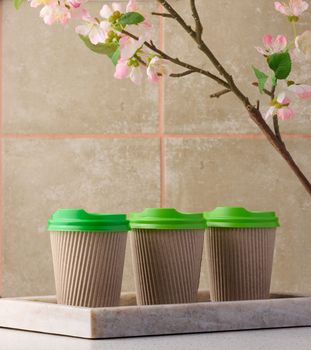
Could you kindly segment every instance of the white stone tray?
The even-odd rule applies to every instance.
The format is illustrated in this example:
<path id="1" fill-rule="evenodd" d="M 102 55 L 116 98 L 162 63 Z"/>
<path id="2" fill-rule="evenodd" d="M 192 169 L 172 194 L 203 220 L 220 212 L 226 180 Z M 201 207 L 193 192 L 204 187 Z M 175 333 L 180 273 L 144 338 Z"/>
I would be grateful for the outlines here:
<path id="1" fill-rule="evenodd" d="M 212 332 L 223 331 L 294 327 L 301 326 L 311 326 L 311 297 L 293 295 L 277 294 L 271 295 L 271 299 L 267 300 L 214 303 L 209 302 L 209 292 L 199 292 L 199 302 L 194 304 L 140 306 L 136 305 L 135 294 L 131 293 L 123 294 L 121 298 L 121 306 L 108 308 L 92 308 L 74 307 L 56 304 L 55 297 L 51 296 L 44 297 L 12 298 L 0 299 L 0 327 L 17 329 L 54 334 L 93 339 L 115 338 L 141 336 Z"/>

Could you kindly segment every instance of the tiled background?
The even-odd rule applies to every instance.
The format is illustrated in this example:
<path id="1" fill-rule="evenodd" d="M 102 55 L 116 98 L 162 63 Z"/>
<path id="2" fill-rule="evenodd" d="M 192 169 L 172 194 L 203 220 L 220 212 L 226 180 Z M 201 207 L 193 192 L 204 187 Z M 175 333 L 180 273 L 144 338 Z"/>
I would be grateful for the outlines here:
<path id="1" fill-rule="evenodd" d="M 209 100 L 209 94 L 217 90 L 217 86 L 200 76 L 195 75 L 180 79 L 169 79 L 158 87 L 146 83 L 140 87 L 113 79 L 113 66 L 105 59 L 86 50 L 71 28 L 48 27 L 43 24 L 36 11 L 26 4 L 17 12 L 9 0 L 0 0 L 2 9 L 1 54 L 1 184 L 2 192 L 0 209 L 2 250 L 1 271 L 2 296 L 50 294 L 54 292 L 51 258 L 46 222 L 51 213 L 59 207 L 83 207 L 91 211 L 128 212 L 161 205 L 191 211 L 208 210 L 218 205 L 242 205 L 254 210 L 277 210 L 282 224 L 278 235 L 273 278 L 273 290 L 311 292 L 311 200 L 283 161 L 248 119 L 241 105 L 230 94 L 219 100 Z M 257 91 L 248 84 L 253 79 L 250 67 L 253 62 L 260 67 L 264 64 L 253 48 L 266 31 L 276 34 L 284 31 L 290 33 L 285 18 L 274 13 L 272 0 L 207 1 L 199 0 L 199 4 L 206 29 L 205 35 L 211 45 L 245 90 L 253 97 Z M 296 120 L 281 123 L 289 148 L 307 175 L 311 178 L 311 112 L 309 103 L 300 103 Z M 171 20 L 161 21 L 155 19 L 154 35 L 159 45 L 165 45 L 169 52 L 207 68 L 209 63 Z M 123 290 L 134 290 L 130 254 L 128 249 L 125 268 Z M 191 21 L 187 0 L 173 0 L 173 4 Z M 295 72 L 301 81 L 311 81 L 310 66 Z M 156 0 L 149 0 L 141 4 L 146 10 L 157 9 Z M 201 287 L 207 288 L 206 264 L 203 260 Z M 91 1 L 89 5 L 94 11 L 102 6 L 100 1 Z M 304 27 L 310 26 L 310 13 L 301 21 Z"/>

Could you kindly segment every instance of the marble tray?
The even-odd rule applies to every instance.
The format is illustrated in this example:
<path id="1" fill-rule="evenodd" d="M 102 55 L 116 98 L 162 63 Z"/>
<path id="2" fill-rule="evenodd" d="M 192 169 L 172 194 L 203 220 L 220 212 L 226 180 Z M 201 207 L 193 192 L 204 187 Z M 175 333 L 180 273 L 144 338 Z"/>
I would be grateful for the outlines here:
<path id="1" fill-rule="evenodd" d="M 44 297 L 12 298 L 0 299 L 0 327 L 19 329 L 54 334 L 85 338 L 98 339 L 156 335 L 196 333 L 238 330 L 242 330 L 307 326 L 311 326 L 311 297 L 293 295 L 277 294 L 271 295 L 271 299 L 267 300 L 215 303 L 209 302 L 209 292 L 199 292 L 199 302 L 194 304 L 142 306 L 136 306 L 135 294 L 131 293 L 123 294 L 121 298 L 121 306 L 110 308 L 92 308 L 74 307 L 56 304 L 55 297 L 51 296 Z"/>

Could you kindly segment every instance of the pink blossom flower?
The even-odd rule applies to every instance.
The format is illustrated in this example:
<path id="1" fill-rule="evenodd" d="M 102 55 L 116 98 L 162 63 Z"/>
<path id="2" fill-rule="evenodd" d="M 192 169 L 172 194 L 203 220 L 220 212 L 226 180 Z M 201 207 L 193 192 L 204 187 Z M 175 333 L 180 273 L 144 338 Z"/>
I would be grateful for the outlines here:
<path id="1" fill-rule="evenodd" d="M 287 107 L 282 107 L 284 108 L 278 109 L 277 114 L 278 118 L 282 120 L 287 120 L 292 119 L 295 113 L 294 112 L 291 108 Z"/>
<path id="2" fill-rule="evenodd" d="M 274 5 L 276 10 L 281 13 L 289 17 L 297 17 L 301 16 L 301 14 L 307 10 L 309 6 L 307 2 L 302 0 L 289 0 L 289 3 L 287 4 L 283 2 L 275 2 Z"/>
<path id="3" fill-rule="evenodd" d="M 129 0 L 127 5 L 126 8 L 126 12 L 134 12 L 138 10 L 138 6 L 136 2 L 136 0 Z"/>
<path id="4" fill-rule="evenodd" d="M 273 101 L 272 105 L 267 112 L 265 116 L 266 120 L 271 117 L 275 115 L 277 115 L 279 119 L 283 120 L 287 120 L 292 118 L 295 114 L 293 110 L 289 106 L 290 102 L 291 102 L 289 98 L 286 95 L 284 91 L 277 96 L 276 100 Z"/>
<path id="5" fill-rule="evenodd" d="M 129 77 L 134 84 L 140 85 L 142 81 L 143 75 L 143 68 L 139 65 L 129 65 L 129 61 L 120 58 L 116 66 L 116 70 L 114 76 L 117 79 L 124 79 Z"/>
<path id="6" fill-rule="evenodd" d="M 100 13 L 101 17 L 108 21 L 111 16 L 112 16 L 114 12 L 119 11 L 121 14 L 122 12 L 122 5 L 119 3 L 113 2 L 111 6 L 112 7 L 108 6 L 110 5 L 104 4 L 100 11 Z"/>
<path id="7" fill-rule="evenodd" d="M 127 60 L 119 59 L 118 63 L 117 63 L 115 72 L 114 77 L 117 79 L 124 79 L 128 77 L 130 72 L 130 68 L 128 64 L 127 65 Z"/>
<path id="8" fill-rule="evenodd" d="M 120 46 L 120 55 L 121 59 L 126 60 L 127 60 L 134 56 L 138 49 L 141 48 L 144 42 L 145 41 L 143 37 L 140 37 L 138 41 L 128 36 L 123 36 L 120 40 L 119 42 Z"/>
<path id="9" fill-rule="evenodd" d="M 131 71 L 129 76 L 131 81 L 137 85 L 140 85 L 142 83 L 143 75 L 143 69 L 140 65 L 139 67 L 133 67 L 132 66 Z"/>
<path id="10" fill-rule="evenodd" d="M 72 7 L 70 11 L 71 13 L 71 18 L 81 19 L 86 20 L 91 17 L 91 16 L 87 9 L 86 9 L 81 6 L 79 7 L 73 8 Z"/>
<path id="11" fill-rule="evenodd" d="M 167 65 L 167 61 L 164 60 L 156 56 L 152 58 L 148 66 L 147 71 L 148 80 L 154 83 L 156 83 L 159 81 L 159 77 L 162 76 L 167 75 L 169 74 L 169 70 Z"/>
<path id="12" fill-rule="evenodd" d="M 295 85 L 295 84 L 288 87 L 288 91 L 289 91 L 297 95 L 299 99 L 306 99 L 311 98 L 311 86 L 305 84 Z"/>
<path id="13" fill-rule="evenodd" d="M 71 7 L 75 8 L 79 8 L 82 4 L 84 1 L 85 0 L 70 0 L 68 1 Z"/>
<path id="14" fill-rule="evenodd" d="M 89 18 L 85 18 L 85 24 L 77 26 L 75 30 L 76 32 L 77 33 L 84 36 L 88 36 L 92 44 L 96 45 L 99 43 L 104 43 L 107 37 L 105 32 L 102 29 L 99 24 L 94 18 L 90 17 Z"/>
<path id="15" fill-rule="evenodd" d="M 256 47 L 256 49 L 259 53 L 263 55 L 268 56 L 272 55 L 272 54 L 281 52 L 285 50 L 287 46 L 287 40 L 285 36 L 283 35 L 279 35 L 274 39 L 272 35 L 268 34 L 264 35 L 262 40 L 263 42 L 264 48 L 258 47 Z"/>
<path id="16" fill-rule="evenodd" d="M 307 30 L 302 34 L 301 35 L 296 37 L 295 42 L 295 48 L 292 52 L 293 57 L 294 59 L 303 60 L 307 60 L 311 59 L 311 30 Z"/>
<path id="17" fill-rule="evenodd" d="M 129 0 L 129 1 L 125 9 L 123 9 L 122 5 L 119 3 L 114 2 L 111 6 L 105 4 L 100 11 L 100 15 L 104 20 L 102 26 L 104 28 L 107 30 L 114 30 L 111 26 L 110 22 L 111 22 L 118 17 L 114 18 L 113 17 L 117 12 L 117 15 L 122 15 L 125 11 L 125 13 L 130 12 L 137 12 L 141 13 L 144 17 L 145 18 L 144 22 L 140 24 L 145 29 L 147 29 L 151 28 L 151 23 L 148 17 L 144 15 L 145 14 L 141 11 L 140 11 L 136 2 L 136 0 Z M 107 23 L 109 23 L 109 27 L 108 25 Z M 110 27 L 110 29 L 107 28 Z"/>
<path id="18" fill-rule="evenodd" d="M 27 0 L 30 2 L 30 6 L 35 8 L 40 6 L 44 6 L 54 4 L 58 3 L 57 2 L 57 0 Z"/>
<path id="19" fill-rule="evenodd" d="M 47 5 L 42 8 L 40 12 L 40 17 L 42 17 L 45 24 L 50 25 L 51 25 L 58 22 L 62 24 L 62 25 L 66 25 L 70 19 L 71 17 L 71 13 L 69 9 L 62 4 L 59 5 L 58 3 L 52 3 L 51 5 Z"/>
<path id="20" fill-rule="evenodd" d="M 100 26 L 107 36 L 110 31 L 117 32 L 117 31 L 112 25 L 113 21 L 118 18 L 113 16 L 115 16 L 117 12 L 119 17 L 122 13 L 122 5 L 119 3 L 113 2 L 111 6 L 104 4 L 100 11 L 100 15 L 104 20 L 100 22 Z"/>

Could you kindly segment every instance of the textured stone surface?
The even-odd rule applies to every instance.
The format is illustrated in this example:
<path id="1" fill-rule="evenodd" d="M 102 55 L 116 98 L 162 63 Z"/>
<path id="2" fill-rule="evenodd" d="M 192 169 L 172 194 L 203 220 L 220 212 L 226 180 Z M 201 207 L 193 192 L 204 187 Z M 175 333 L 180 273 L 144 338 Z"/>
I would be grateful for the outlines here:
<path id="1" fill-rule="evenodd" d="M 272 279 L 272 288 L 278 291 L 311 292 L 310 252 L 308 248 L 311 244 L 310 227 L 311 207 L 310 198 L 291 172 L 286 164 L 265 140 L 224 140 L 220 139 L 206 140 L 197 139 L 193 140 L 167 140 L 167 206 L 187 211 L 202 211 L 210 210 L 217 206 L 232 205 L 244 206 L 251 210 L 275 210 L 280 218 L 281 228 L 277 231 L 275 261 Z M 287 140 L 288 144 L 299 164 L 305 171 L 307 176 L 311 177 L 311 154 L 307 150 L 311 150 L 311 140 Z M 207 288 L 206 265 L 203 263 L 201 287 Z"/>
<path id="2" fill-rule="evenodd" d="M 4 12 L 3 29 L 3 44 L 5 48 L 3 57 L 4 73 L 3 79 L 4 91 L 3 101 L 4 133 L 119 133 L 156 132 L 158 125 L 158 89 L 156 85 L 144 84 L 140 87 L 136 87 L 129 81 L 119 81 L 113 78 L 114 67 L 105 56 L 95 54 L 87 49 L 74 31 L 76 23 L 64 28 L 60 26 L 46 26 L 39 17 L 39 11 L 26 4 L 17 12 L 13 6 L 12 1 L 3 1 Z M 102 5 L 100 1 L 92 1 L 88 6 L 95 15 Z M 154 9 L 155 5 L 150 2 L 142 5 L 146 10 Z M 157 37 L 157 25 L 154 30 L 154 36 Z M 26 36 L 20 34 L 25 32 Z"/>
<path id="3" fill-rule="evenodd" d="M 47 219 L 57 208 L 82 207 L 91 212 L 121 212 L 140 211 L 146 206 L 159 206 L 159 191 L 158 182 L 159 174 L 158 151 L 158 140 L 134 140 L 6 140 L 5 148 L 4 237 L 4 295 L 28 295 L 54 292 L 54 285 L 49 237 L 46 230 Z M 127 252 L 125 266 L 123 287 L 127 290 L 134 290 L 130 252 Z"/>
<path id="4" fill-rule="evenodd" d="M 80 308 L 53 304 L 53 298 L 47 298 L 47 303 L 44 297 L 27 300 L 0 299 L 0 327 L 20 329 L 88 338 L 114 338 L 153 335 L 180 334 L 266 328 L 276 328 L 311 325 L 311 301 L 309 297 L 303 298 L 291 298 L 237 302 L 215 303 L 206 302 L 200 303 L 175 305 L 129 306 L 106 308 Z M 127 304 L 127 295 L 124 295 L 125 304 Z M 21 320 L 20 316 L 21 312 L 25 315 Z M 129 300 L 132 300 L 131 294 Z"/>

